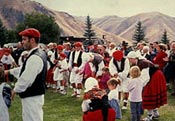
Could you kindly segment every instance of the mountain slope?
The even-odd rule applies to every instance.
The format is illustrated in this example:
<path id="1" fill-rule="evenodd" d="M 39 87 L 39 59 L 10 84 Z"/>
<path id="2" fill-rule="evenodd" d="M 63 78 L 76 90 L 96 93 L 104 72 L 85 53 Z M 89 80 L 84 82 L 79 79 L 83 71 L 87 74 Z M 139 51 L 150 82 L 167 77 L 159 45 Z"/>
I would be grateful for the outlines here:
<path id="1" fill-rule="evenodd" d="M 111 41 L 118 43 L 121 43 L 121 41 L 126 41 L 130 43 L 132 42 L 132 37 L 134 33 L 135 29 L 135 27 L 138 21 L 141 21 L 143 26 L 145 29 L 145 37 L 148 41 L 152 42 L 153 41 L 159 41 L 161 38 L 164 31 L 165 29 L 167 32 L 167 34 L 170 40 L 175 40 L 175 18 L 156 12 L 151 12 L 149 13 L 143 13 L 139 14 L 129 17 L 123 18 L 116 16 L 106 16 L 102 18 L 94 19 L 93 20 L 93 29 L 96 33 L 97 37 L 100 38 L 105 35 L 105 39 Z M 37 2 L 32 1 L 28 0 L 0 0 L 0 18 L 5 26 L 9 29 L 15 28 L 18 22 L 19 23 L 24 21 L 24 16 L 26 13 L 37 12 L 41 12 L 41 13 L 55 17 L 56 22 L 60 27 L 62 30 L 61 35 L 64 36 L 69 36 L 82 37 L 84 32 L 85 23 L 86 17 L 76 17 L 64 12 L 55 11 L 48 8 Z"/>
<path id="2" fill-rule="evenodd" d="M 35 12 L 35 11 L 43 13 L 47 15 L 49 15 L 53 13 L 39 3 L 33 1 L 27 0 L 0 0 L 0 18 L 4 24 L 7 28 L 13 28 L 17 25 L 15 24 L 22 22 L 24 19 L 24 14 L 27 13 Z"/>
<path id="3" fill-rule="evenodd" d="M 94 24 L 96 26 L 103 29 L 104 30 L 108 32 L 110 32 L 116 34 L 116 31 L 119 29 L 117 29 L 120 24 L 125 18 L 117 17 L 119 16 L 106 16 L 104 17 L 99 19 L 95 19 Z"/>
<path id="4" fill-rule="evenodd" d="M 148 41 L 159 41 L 161 38 L 164 31 L 165 30 L 167 31 L 169 39 L 172 40 L 174 40 L 175 38 L 175 18 L 162 14 L 158 12 L 152 12 L 150 13 L 144 13 L 138 14 L 134 16 L 126 18 L 123 19 L 123 20 L 116 18 L 117 23 L 118 22 L 116 25 L 112 22 L 116 20 L 109 21 L 108 22 L 106 25 L 105 23 L 101 24 L 95 23 L 95 25 L 107 31 L 115 34 L 128 40 L 132 41 L 132 37 L 134 33 L 135 29 L 135 27 L 138 21 L 141 21 L 142 23 L 142 25 L 145 29 L 145 36 Z M 108 20 L 110 20 L 111 17 L 110 16 Z M 107 30 L 103 28 L 108 28 L 108 30 Z M 120 22 L 117 21 L 121 20 L 120 21 Z M 113 16 L 112 17 L 113 19 Z M 102 19 L 103 21 L 103 18 Z"/>
<path id="5" fill-rule="evenodd" d="M 56 22 L 60 27 L 62 30 L 62 36 L 69 36 L 82 37 L 84 32 L 84 22 L 81 21 L 75 18 L 69 14 L 64 12 L 55 11 L 48 8 L 39 3 L 33 1 L 27 0 L 0 0 L 0 18 L 5 26 L 9 29 L 14 28 L 15 28 L 16 24 L 21 22 L 24 21 L 24 15 L 27 13 L 35 12 L 39 12 L 44 14 L 53 16 L 55 18 Z M 127 41 L 121 37 L 118 37 L 117 35 L 109 33 L 99 28 L 94 26 L 93 29 L 94 29 L 96 33 L 98 38 L 102 38 L 103 35 L 106 35 L 106 39 L 110 40 L 114 42 L 119 43 L 124 40 Z"/>

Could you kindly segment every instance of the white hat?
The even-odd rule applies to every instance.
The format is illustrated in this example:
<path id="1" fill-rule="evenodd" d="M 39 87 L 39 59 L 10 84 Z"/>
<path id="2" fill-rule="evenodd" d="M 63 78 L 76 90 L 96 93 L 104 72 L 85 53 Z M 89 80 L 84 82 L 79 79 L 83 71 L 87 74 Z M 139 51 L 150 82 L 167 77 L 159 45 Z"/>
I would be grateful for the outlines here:
<path id="1" fill-rule="evenodd" d="M 127 55 L 128 58 L 139 58 L 139 54 L 138 53 L 134 51 L 130 51 Z"/>
<path id="2" fill-rule="evenodd" d="M 83 92 L 87 92 L 97 86 L 98 86 L 98 82 L 95 78 L 89 77 L 90 78 L 86 79 L 85 84 L 85 91 Z"/>

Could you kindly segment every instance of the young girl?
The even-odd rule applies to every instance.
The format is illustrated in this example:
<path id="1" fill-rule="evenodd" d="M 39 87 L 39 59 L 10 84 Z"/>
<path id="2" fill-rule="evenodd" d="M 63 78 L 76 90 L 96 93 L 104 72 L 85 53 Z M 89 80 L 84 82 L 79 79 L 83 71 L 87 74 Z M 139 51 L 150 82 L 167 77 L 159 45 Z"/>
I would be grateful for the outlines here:
<path id="1" fill-rule="evenodd" d="M 131 112 L 131 121 L 140 121 L 141 117 L 141 112 L 142 100 L 142 96 L 143 82 L 140 77 L 141 73 L 139 67 L 137 66 L 133 66 L 132 68 L 131 66 L 130 73 L 131 80 L 130 78 L 129 83 L 127 87 L 129 91 L 129 97 Z"/>
<path id="2" fill-rule="evenodd" d="M 82 104 L 83 117 L 83 121 L 115 121 L 115 113 L 114 109 L 111 108 L 108 102 L 108 98 L 105 91 L 99 88 L 98 82 L 95 78 L 89 77 L 85 82 L 85 89 L 84 98 Z"/>
<path id="3" fill-rule="evenodd" d="M 57 85 L 60 85 L 60 93 L 64 95 L 66 94 L 65 85 L 66 87 L 66 81 L 64 77 L 65 73 L 67 73 L 68 69 L 68 63 L 67 65 L 66 55 L 64 53 L 60 53 L 60 55 L 59 59 L 60 59 L 56 65 L 56 68 L 54 72 L 54 80 L 58 81 L 57 82 Z"/>
<path id="4" fill-rule="evenodd" d="M 120 81 L 115 78 L 110 79 L 107 83 L 108 87 L 110 91 L 108 95 L 108 100 L 110 101 L 108 101 L 111 107 L 115 110 L 116 114 L 116 118 L 119 119 L 123 118 L 122 117 L 121 111 L 119 103 L 118 92 L 118 88 L 117 87 L 120 83 Z"/>
<path id="5" fill-rule="evenodd" d="M 103 69 L 102 67 L 102 76 L 99 80 L 99 86 L 101 89 L 105 89 L 108 93 L 108 87 L 107 82 L 110 78 L 109 68 L 108 67 L 104 67 Z"/>

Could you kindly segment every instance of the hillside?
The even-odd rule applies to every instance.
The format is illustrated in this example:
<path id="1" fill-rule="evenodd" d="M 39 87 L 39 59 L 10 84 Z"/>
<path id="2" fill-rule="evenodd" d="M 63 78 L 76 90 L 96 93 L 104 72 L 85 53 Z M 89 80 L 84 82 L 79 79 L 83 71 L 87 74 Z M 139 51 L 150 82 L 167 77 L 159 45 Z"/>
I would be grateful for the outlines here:
<path id="1" fill-rule="evenodd" d="M 4 24 L 8 29 L 15 28 L 16 24 L 22 22 L 24 19 L 24 14 L 26 13 L 30 13 L 35 11 L 43 13 L 47 15 L 51 15 L 52 13 L 52 12 L 43 6 L 39 3 L 28 0 L 0 0 L 0 18 Z"/>
<path id="2" fill-rule="evenodd" d="M 113 16 L 106 16 L 102 18 L 92 18 L 93 22 L 93 30 L 95 31 L 98 38 L 102 38 L 103 35 L 105 35 L 105 39 L 109 41 L 112 41 L 116 43 L 120 43 L 124 40 L 130 43 L 132 42 L 132 37 L 134 33 L 135 27 L 137 22 L 140 21 L 142 22 L 142 25 L 145 29 L 145 36 L 147 40 L 151 42 L 160 40 L 165 29 L 167 32 L 168 38 L 171 40 L 175 40 L 175 18 L 166 15 L 158 12 L 151 12 L 149 13 L 142 13 L 129 17 L 121 18 L 123 17 Z M 79 17 L 73 16 L 68 13 L 64 12 L 56 11 L 48 8 L 37 2 L 32 1 L 28 0 L 0 0 L 0 18 L 5 26 L 9 29 L 14 29 L 17 24 L 24 21 L 24 15 L 27 13 L 35 12 L 39 12 L 44 14 L 53 16 L 55 18 L 56 22 L 60 27 L 62 31 L 61 34 L 63 36 L 69 36 L 82 37 L 84 32 L 85 23 L 86 17 L 83 16 Z"/>
<path id="3" fill-rule="evenodd" d="M 23 22 L 24 18 L 24 15 L 27 13 L 35 12 L 39 12 L 44 14 L 53 16 L 55 18 L 56 22 L 60 27 L 62 31 L 61 35 L 64 36 L 69 36 L 82 37 L 84 32 L 84 22 L 81 21 L 75 18 L 69 14 L 64 12 L 55 11 L 48 8 L 39 3 L 33 1 L 27 0 L 0 0 L 0 18 L 5 26 L 9 29 L 14 29 L 17 24 L 18 23 Z M 119 37 L 116 35 L 105 31 L 99 28 L 94 26 L 93 29 L 94 29 L 96 33 L 98 38 L 102 38 L 103 35 L 106 35 L 106 39 L 114 42 L 119 43 L 124 40 L 127 41 L 121 37 Z"/>
<path id="4" fill-rule="evenodd" d="M 135 28 L 136 25 L 138 21 L 141 21 L 143 26 L 145 29 L 145 36 L 148 40 L 149 41 L 159 41 L 165 29 L 167 32 L 168 36 L 170 40 L 174 40 L 175 38 L 175 18 L 162 14 L 158 12 L 152 12 L 150 13 L 143 13 L 139 14 L 126 18 L 121 19 L 121 18 L 116 17 L 112 16 L 108 16 L 108 18 L 105 18 L 105 20 L 108 20 L 105 23 L 100 21 L 104 21 L 104 20 L 104 18 L 99 19 L 95 24 L 97 26 L 108 32 L 110 32 L 120 36 L 128 40 L 132 41 L 132 36 L 134 32 Z M 99 24 L 100 23 L 102 24 Z"/>

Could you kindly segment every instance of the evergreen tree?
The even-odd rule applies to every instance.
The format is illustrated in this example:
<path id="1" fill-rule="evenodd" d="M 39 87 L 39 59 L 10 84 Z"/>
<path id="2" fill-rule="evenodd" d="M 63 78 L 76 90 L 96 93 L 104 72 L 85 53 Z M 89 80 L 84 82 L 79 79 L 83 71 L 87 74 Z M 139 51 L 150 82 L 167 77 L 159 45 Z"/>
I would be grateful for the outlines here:
<path id="1" fill-rule="evenodd" d="M 26 28 L 35 28 L 39 30 L 41 34 L 40 42 L 47 44 L 50 42 L 54 42 L 59 43 L 58 41 L 60 36 L 60 29 L 59 27 L 52 16 L 48 16 L 40 13 L 34 12 L 30 14 L 26 14 L 25 17 L 24 22 L 19 24 L 18 24 L 16 28 L 17 32 L 19 32 L 25 29 Z"/>
<path id="2" fill-rule="evenodd" d="M 137 43 L 141 41 L 144 41 L 145 34 L 144 33 L 144 29 L 143 29 L 141 21 L 139 21 L 136 26 L 135 32 L 133 36 L 133 41 L 134 39 Z"/>
<path id="3" fill-rule="evenodd" d="M 167 35 L 167 31 L 165 30 L 162 36 L 161 41 L 162 43 L 167 44 L 169 43 L 169 40 Z"/>
<path id="4" fill-rule="evenodd" d="M 4 45 L 6 41 L 6 37 L 7 29 L 4 27 L 2 22 L 0 18 L 0 46 L 3 47 L 3 45 Z"/>
<path id="5" fill-rule="evenodd" d="M 87 42 L 85 43 L 92 44 L 93 42 L 92 38 L 95 37 L 96 34 L 95 33 L 93 29 L 92 31 L 92 21 L 89 15 L 88 14 L 86 21 L 85 26 L 86 24 L 85 29 L 84 36 L 87 38 L 89 42 Z"/>

